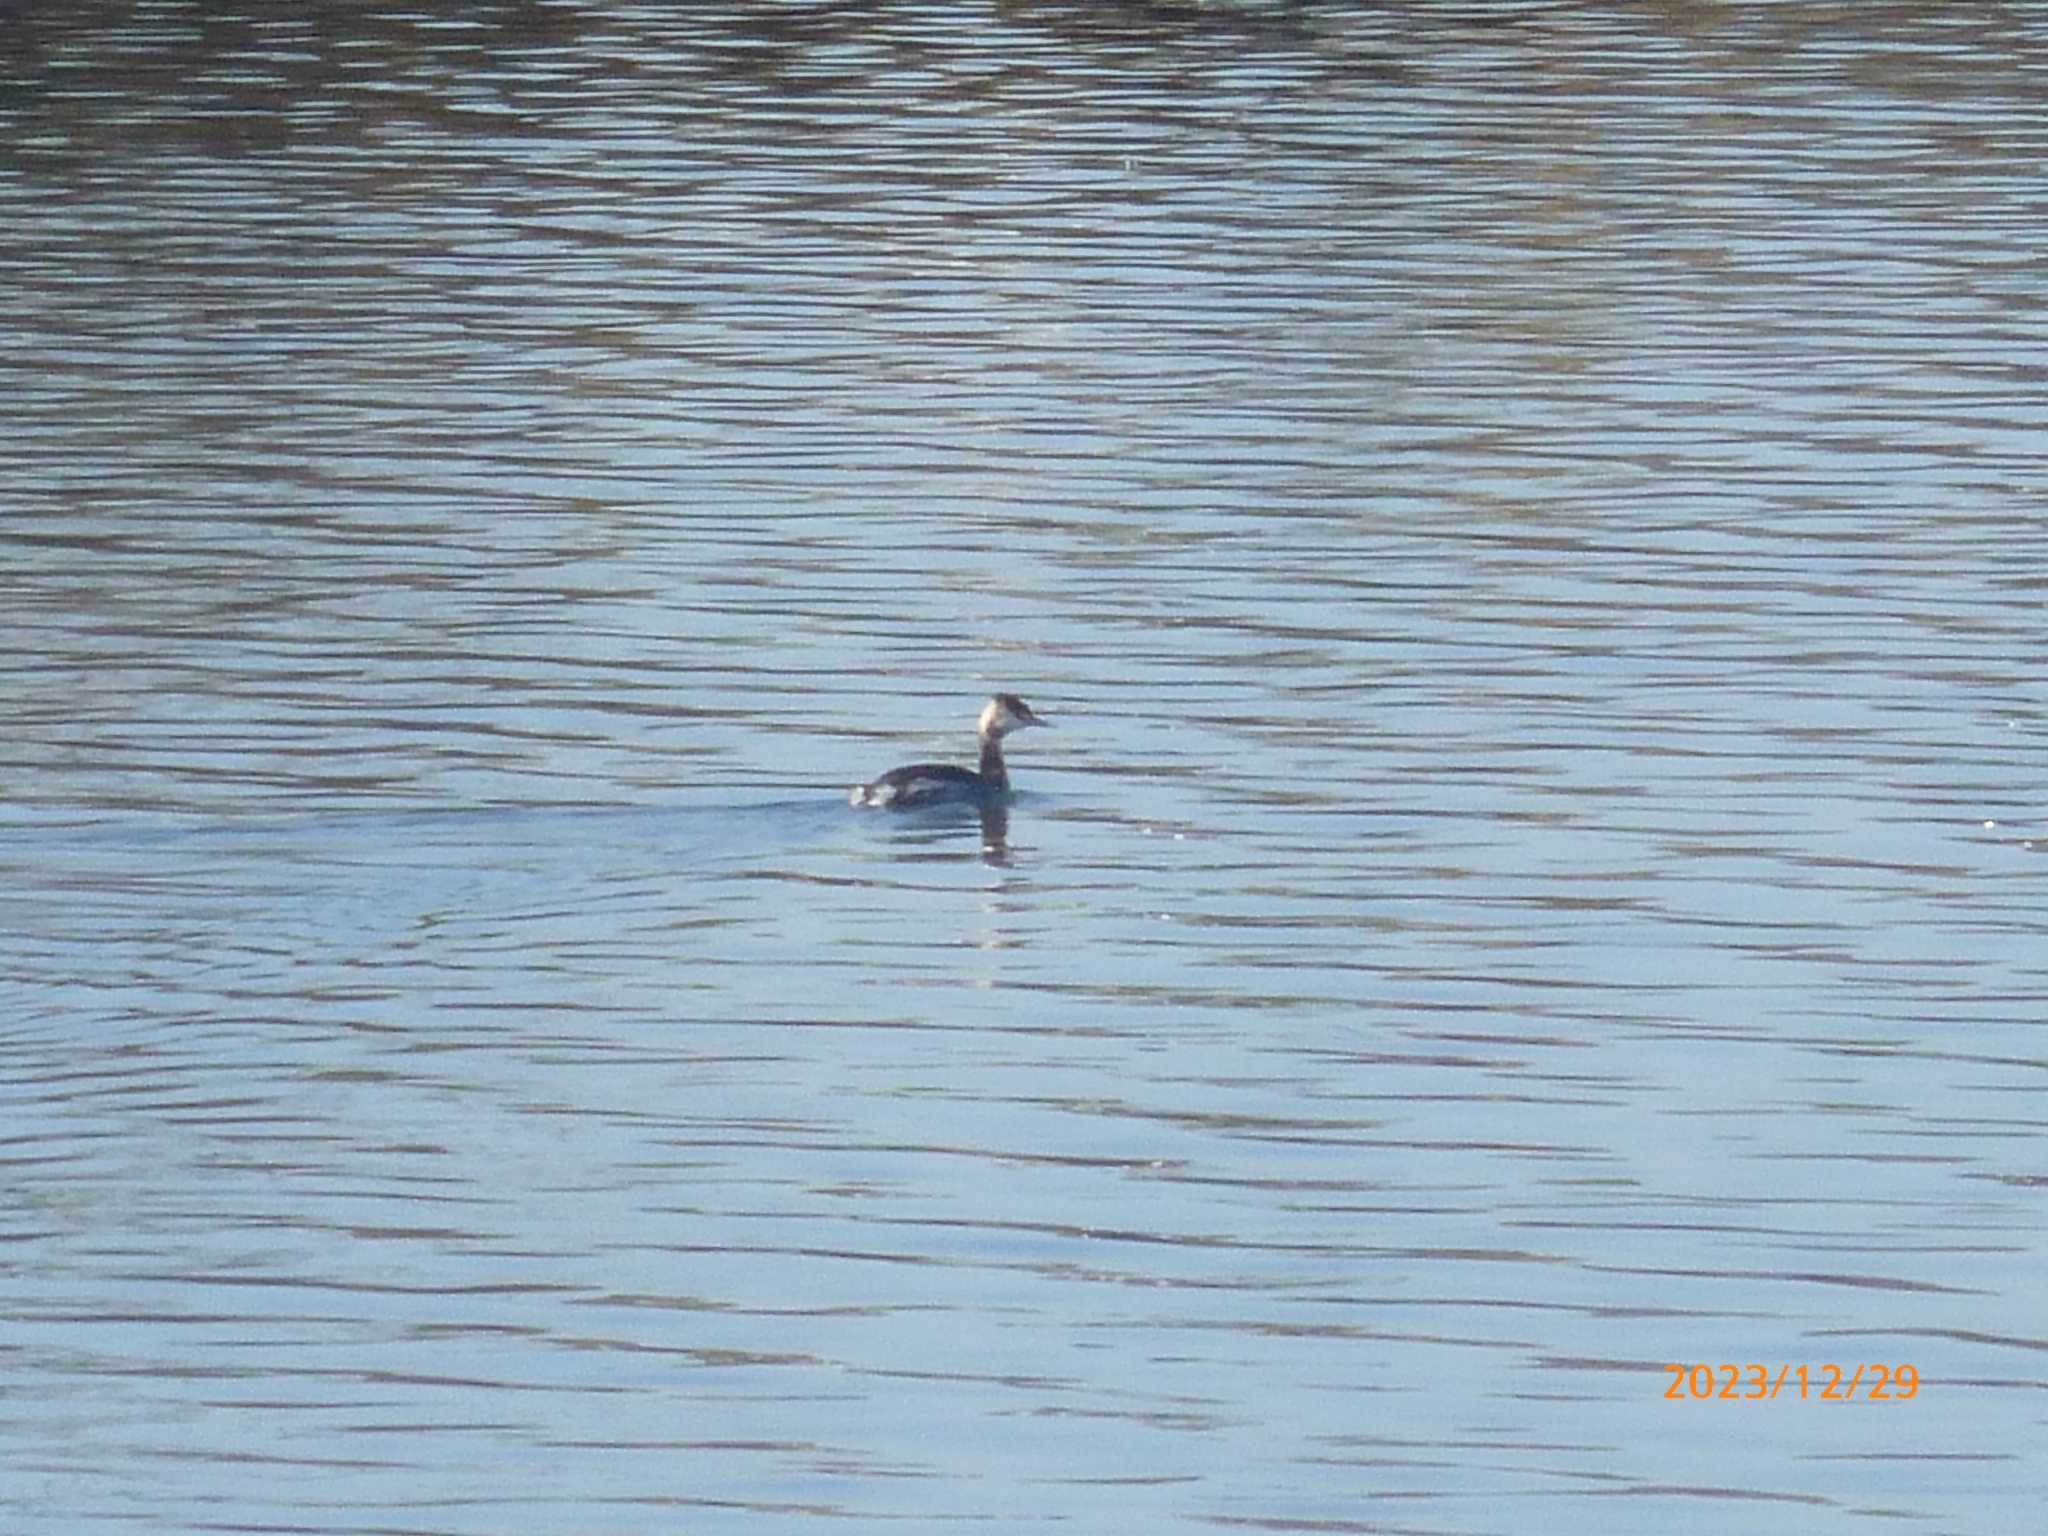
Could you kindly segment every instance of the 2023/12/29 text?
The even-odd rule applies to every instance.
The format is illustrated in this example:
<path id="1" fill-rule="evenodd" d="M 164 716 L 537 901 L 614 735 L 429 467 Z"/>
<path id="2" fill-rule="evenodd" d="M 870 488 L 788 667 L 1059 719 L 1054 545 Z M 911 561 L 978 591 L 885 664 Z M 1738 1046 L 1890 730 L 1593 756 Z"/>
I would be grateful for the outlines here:
<path id="1" fill-rule="evenodd" d="M 1859 1399 L 1867 1402 L 1906 1401 L 1918 1396 L 1921 1378 L 1917 1368 L 1908 1364 L 1807 1365 L 1745 1363 L 1712 1365 L 1665 1365 L 1673 1380 L 1663 1395 L 1669 1401 L 1772 1401 L 1782 1393 L 1802 1400 L 1849 1402 Z"/>

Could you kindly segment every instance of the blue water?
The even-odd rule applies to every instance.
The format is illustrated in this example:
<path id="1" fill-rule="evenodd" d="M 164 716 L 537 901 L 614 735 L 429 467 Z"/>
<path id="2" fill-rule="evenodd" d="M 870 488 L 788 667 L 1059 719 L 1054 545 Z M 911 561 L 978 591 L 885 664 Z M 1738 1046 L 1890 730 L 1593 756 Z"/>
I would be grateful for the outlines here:
<path id="1" fill-rule="evenodd" d="M 899 7 L 850 14 L 618 6 L 306 17 L 144 6 L 110 19 L 33 6 L 0 32 L 0 388 L 0 938 L 0 1522 L 9 1532 L 978 1529 L 1668 1533 L 2029 1530 L 2042 1504 L 2048 845 L 2042 800 L 2044 498 L 2039 70 L 2048 28 L 2024 11 L 1445 12 L 1431 7 Z M 853 813 L 845 789 L 900 761 L 970 758 L 975 711 L 1007 688 L 1059 723 L 1014 741 L 1009 825 Z M 1670 1364 L 1808 1366 L 1807 1400 L 1669 1402 Z M 1820 1401 L 1827 1365 L 1914 1367 L 1910 1401 Z"/>

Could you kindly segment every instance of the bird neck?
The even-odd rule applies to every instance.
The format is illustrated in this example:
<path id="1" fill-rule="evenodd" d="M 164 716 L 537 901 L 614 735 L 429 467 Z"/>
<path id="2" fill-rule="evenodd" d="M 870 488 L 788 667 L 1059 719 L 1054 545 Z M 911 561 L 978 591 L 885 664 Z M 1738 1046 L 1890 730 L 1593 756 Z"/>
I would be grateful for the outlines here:
<path id="1" fill-rule="evenodd" d="M 1008 787 L 1006 768 L 1002 753 L 1000 737 L 989 733 L 981 738 L 980 748 L 979 773 L 983 780 L 993 789 L 1004 790 Z"/>

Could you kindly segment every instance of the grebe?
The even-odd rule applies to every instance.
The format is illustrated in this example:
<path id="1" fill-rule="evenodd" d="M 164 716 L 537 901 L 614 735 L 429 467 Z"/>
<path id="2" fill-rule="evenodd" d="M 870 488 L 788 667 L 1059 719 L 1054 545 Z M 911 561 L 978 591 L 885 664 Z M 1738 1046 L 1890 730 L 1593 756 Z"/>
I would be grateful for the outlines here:
<path id="1" fill-rule="evenodd" d="M 855 806 L 909 809 L 948 804 L 976 805 L 985 809 L 1003 804 L 1009 796 L 1009 783 L 1001 747 L 1003 736 L 1029 726 L 1049 727 L 1051 723 L 1038 716 L 1016 694 L 1000 693 L 991 698 L 980 714 L 977 729 L 980 750 L 978 770 L 945 764 L 920 763 L 896 768 L 868 784 L 851 790 L 850 802 Z"/>

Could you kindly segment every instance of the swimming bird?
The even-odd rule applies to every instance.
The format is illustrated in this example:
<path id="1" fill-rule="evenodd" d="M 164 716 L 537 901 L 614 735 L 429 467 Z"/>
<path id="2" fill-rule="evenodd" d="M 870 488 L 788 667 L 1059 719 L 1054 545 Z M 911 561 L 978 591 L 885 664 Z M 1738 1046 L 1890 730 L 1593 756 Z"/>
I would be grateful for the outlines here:
<path id="1" fill-rule="evenodd" d="M 977 806 L 985 810 L 1007 802 L 1010 786 L 1001 746 L 1004 736 L 1030 726 L 1050 727 L 1050 722 L 1035 714 L 1027 703 L 1013 693 L 999 693 L 989 700 L 978 718 L 979 764 L 977 770 L 948 764 L 919 763 L 898 767 L 851 791 L 850 803 L 857 807 L 909 809 L 952 804 Z"/>

